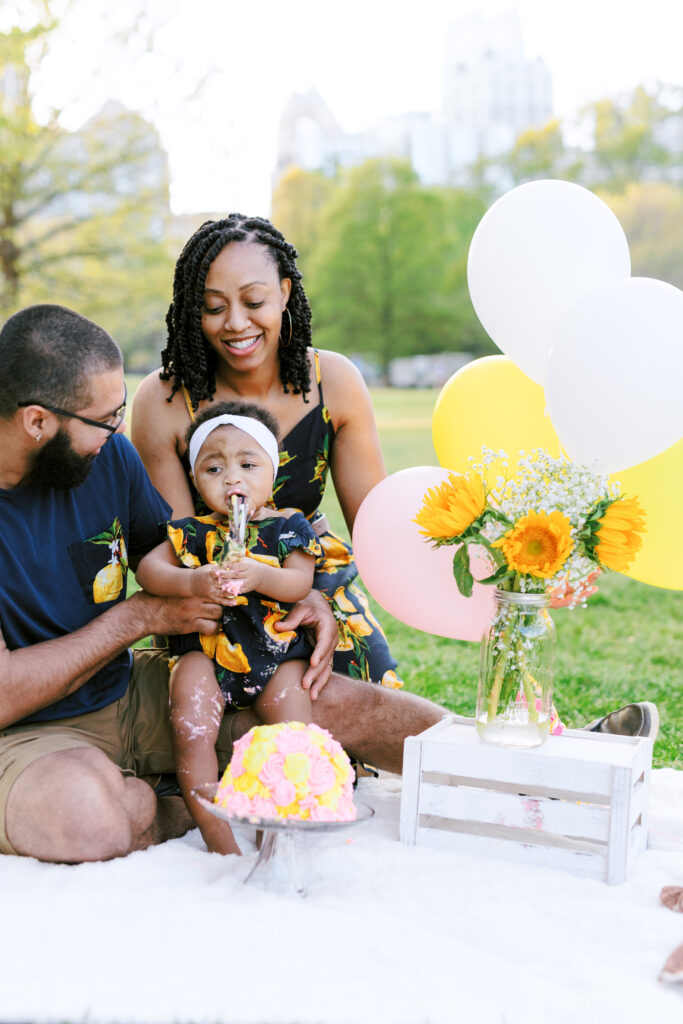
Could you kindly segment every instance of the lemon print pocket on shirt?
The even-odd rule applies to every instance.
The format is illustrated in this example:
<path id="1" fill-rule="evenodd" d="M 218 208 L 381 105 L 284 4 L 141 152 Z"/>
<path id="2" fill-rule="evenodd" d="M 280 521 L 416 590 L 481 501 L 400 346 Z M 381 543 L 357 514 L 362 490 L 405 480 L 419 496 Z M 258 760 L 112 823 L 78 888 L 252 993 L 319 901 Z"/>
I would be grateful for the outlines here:
<path id="1" fill-rule="evenodd" d="M 117 516 L 112 525 L 90 538 L 70 545 L 68 550 L 81 588 L 88 603 L 97 604 L 114 602 L 126 595 L 126 587 L 128 564 L 127 552 L 121 524 Z"/>

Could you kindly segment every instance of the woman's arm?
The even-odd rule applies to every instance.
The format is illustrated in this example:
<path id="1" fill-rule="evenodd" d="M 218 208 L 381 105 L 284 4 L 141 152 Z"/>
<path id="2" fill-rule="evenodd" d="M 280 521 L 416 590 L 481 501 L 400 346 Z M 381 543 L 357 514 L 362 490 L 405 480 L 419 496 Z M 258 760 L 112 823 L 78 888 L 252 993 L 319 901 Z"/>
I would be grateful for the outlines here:
<path id="1" fill-rule="evenodd" d="M 350 534 L 358 509 L 369 491 L 387 475 L 381 451 L 378 432 L 369 392 L 359 371 L 349 360 L 336 352 L 320 352 L 320 362 L 323 393 L 335 430 L 335 437 L 330 463 L 330 467 L 336 493 Z"/>
<path id="2" fill-rule="evenodd" d="M 230 563 L 226 569 L 227 579 L 239 580 L 241 584 L 240 593 L 246 594 L 251 591 L 256 591 L 279 601 L 296 602 L 307 596 L 312 586 L 315 563 L 315 558 L 296 549 L 286 557 L 282 566 L 271 566 L 252 558 L 246 557 L 235 563 Z"/>
<path id="3" fill-rule="evenodd" d="M 131 438 L 155 487 L 172 507 L 172 518 L 180 518 L 194 514 L 192 497 L 186 474 L 178 452 L 178 447 L 190 423 L 189 416 L 182 394 L 177 392 L 170 403 L 166 400 L 171 392 L 171 382 L 159 380 L 159 371 L 155 371 L 141 382 L 135 396 L 131 418 Z"/>
<path id="4" fill-rule="evenodd" d="M 177 557 L 170 542 L 166 540 L 144 556 L 141 560 L 135 572 L 136 580 L 143 590 L 159 596 L 176 597 L 199 597 L 220 603 L 226 598 L 222 583 L 227 579 L 227 575 L 223 569 L 215 565 L 207 565 L 191 568 L 179 565 Z"/>

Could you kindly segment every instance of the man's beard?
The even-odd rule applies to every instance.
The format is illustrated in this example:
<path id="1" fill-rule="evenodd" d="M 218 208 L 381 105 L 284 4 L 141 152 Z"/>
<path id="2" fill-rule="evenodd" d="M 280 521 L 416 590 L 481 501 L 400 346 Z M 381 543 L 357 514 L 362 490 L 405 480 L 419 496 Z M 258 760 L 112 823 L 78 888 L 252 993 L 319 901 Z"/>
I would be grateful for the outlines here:
<path id="1" fill-rule="evenodd" d="M 33 466 L 22 482 L 65 490 L 77 487 L 84 482 L 90 471 L 95 455 L 80 456 L 73 449 L 69 435 L 61 428 L 35 455 Z"/>

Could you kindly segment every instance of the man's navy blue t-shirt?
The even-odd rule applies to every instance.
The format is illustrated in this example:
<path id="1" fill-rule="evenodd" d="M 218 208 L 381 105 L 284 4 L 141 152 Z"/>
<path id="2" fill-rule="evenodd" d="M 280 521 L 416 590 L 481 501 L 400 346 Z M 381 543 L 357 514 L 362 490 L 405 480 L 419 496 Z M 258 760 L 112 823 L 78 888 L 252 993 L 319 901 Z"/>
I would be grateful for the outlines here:
<path id="1" fill-rule="evenodd" d="M 0 492 L 0 629 L 10 650 L 63 636 L 77 630 L 126 597 L 128 558 L 139 558 L 162 540 L 171 509 L 154 488 L 133 446 L 123 435 L 113 435 L 101 449 L 83 485 L 68 491 L 29 484 Z M 130 651 L 122 652 L 71 695 L 24 718 L 23 723 L 56 720 L 97 710 L 122 697 L 128 685 L 132 660 Z"/>

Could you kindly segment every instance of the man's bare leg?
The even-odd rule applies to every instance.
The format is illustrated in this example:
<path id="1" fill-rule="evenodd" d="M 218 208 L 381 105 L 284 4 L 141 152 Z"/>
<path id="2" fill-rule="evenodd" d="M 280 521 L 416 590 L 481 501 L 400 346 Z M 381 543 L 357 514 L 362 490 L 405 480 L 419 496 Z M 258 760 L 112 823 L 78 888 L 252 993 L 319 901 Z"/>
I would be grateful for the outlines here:
<path id="1" fill-rule="evenodd" d="M 143 781 L 123 776 L 117 766 L 102 752 L 94 748 L 79 747 L 44 755 L 28 766 L 17 779 L 10 792 L 6 808 L 6 826 L 8 838 L 18 853 L 46 861 L 72 863 L 111 859 L 182 834 L 191 826 L 191 820 L 179 807 L 179 798 L 167 798 L 159 811 L 153 790 Z"/>
<path id="2" fill-rule="evenodd" d="M 416 735 L 440 721 L 449 711 L 431 702 L 405 691 L 391 689 L 334 673 L 312 704 L 313 721 L 330 732 L 342 745 L 348 753 L 361 761 L 390 772 L 402 773 L 403 743 L 406 736 Z M 233 739 L 237 739 L 256 723 L 249 712 L 238 712 L 233 722 L 231 732 Z"/>

